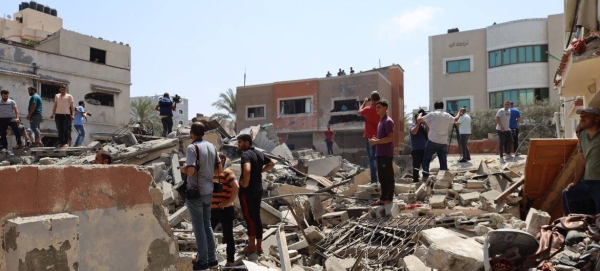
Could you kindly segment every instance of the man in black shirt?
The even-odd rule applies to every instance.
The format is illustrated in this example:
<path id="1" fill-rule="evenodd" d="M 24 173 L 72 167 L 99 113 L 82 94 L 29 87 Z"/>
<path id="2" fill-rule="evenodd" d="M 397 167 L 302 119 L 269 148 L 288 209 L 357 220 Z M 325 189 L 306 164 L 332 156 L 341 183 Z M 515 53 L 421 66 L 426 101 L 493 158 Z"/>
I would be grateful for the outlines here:
<path id="1" fill-rule="evenodd" d="M 242 209 L 244 219 L 248 226 L 248 234 L 249 238 L 248 245 L 245 249 L 239 252 L 246 254 L 255 253 L 262 253 L 262 224 L 260 216 L 261 200 L 263 191 L 262 184 L 262 173 L 267 171 L 274 167 L 274 162 L 261 152 L 252 147 L 252 136 L 245 134 L 237 136 L 238 149 L 242 151 L 241 160 L 242 172 L 239 193 L 239 199 Z"/>

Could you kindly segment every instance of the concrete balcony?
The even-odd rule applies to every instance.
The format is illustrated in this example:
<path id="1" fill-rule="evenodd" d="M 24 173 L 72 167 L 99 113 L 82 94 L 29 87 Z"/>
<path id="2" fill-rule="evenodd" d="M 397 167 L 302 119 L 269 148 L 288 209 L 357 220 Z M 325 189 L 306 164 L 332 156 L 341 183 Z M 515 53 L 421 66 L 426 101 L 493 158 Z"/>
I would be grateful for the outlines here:
<path id="1" fill-rule="evenodd" d="M 565 64 L 564 72 L 562 74 L 562 81 L 559 85 L 559 93 L 561 97 L 566 97 L 584 96 L 586 105 L 596 99 L 594 99 L 600 88 L 600 61 L 600 40 L 596 40 L 585 45 L 587 50 L 579 55 L 571 54 Z"/>

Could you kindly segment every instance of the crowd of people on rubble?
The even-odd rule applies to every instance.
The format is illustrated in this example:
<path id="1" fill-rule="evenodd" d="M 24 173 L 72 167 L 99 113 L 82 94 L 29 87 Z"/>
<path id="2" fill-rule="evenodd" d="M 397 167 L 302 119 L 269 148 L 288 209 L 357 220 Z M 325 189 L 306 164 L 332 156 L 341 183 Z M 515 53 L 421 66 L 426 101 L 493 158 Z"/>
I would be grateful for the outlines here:
<path id="1" fill-rule="evenodd" d="M 21 120 L 18 107 L 15 101 L 9 97 L 10 93 L 8 90 L 1 90 L 0 109 L 0 151 L 5 152 L 9 146 L 8 141 L 10 136 L 14 135 L 16 140 L 17 146 L 12 149 L 16 150 L 21 149 L 27 145 L 34 146 L 44 146 L 41 140 L 40 125 L 42 121 L 43 104 L 42 100 L 35 87 L 28 87 L 29 99 L 26 118 L 29 122 L 30 127 L 26 128 Z M 78 134 L 74 146 L 81 146 L 85 137 L 84 119 L 92 114 L 85 110 L 85 101 L 79 101 L 77 106 L 74 105 L 74 100 L 72 95 L 68 94 L 66 85 L 60 85 L 59 92 L 55 95 L 51 118 L 55 120 L 59 147 L 63 148 L 71 146 L 72 142 L 71 134 L 73 126 Z"/>

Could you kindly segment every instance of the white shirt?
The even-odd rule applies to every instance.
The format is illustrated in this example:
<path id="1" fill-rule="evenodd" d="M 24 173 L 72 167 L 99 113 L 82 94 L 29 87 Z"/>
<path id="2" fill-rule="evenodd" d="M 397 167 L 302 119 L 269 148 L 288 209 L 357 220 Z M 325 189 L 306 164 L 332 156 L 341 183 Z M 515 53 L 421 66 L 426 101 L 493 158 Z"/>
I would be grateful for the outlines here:
<path id="1" fill-rule="evenodd" d="M 503 108 L 497 111 L 496 117 L 499 117 L 499 121 L 504 127 L 504 129 L 509 130 L 510 119 L 511 115 L 510 108 L 506 110 Z M 500 131 L 501 129 L 500 125 L 497 124 L 495 129 Z"/>
<path id="2" fill-rule="evenodd" d="M 459 118 L 457 122 L 459 123 L 458 127 L 459 129 L 459 133 L 462 134 L 470 134 L 472 133 L 471 128 L 472 118 L 466 113 L 459 117 Z"/>
<path id="3" fill-rule="evenodd" d="M 449 130 L 451 126 L 454 122 L 454 117 L 448 113 L 440 109 L 430 113 L 423 117 L 423 119 L 429 127 L 429 131 L 428 135 L 429 141 L 439 144 L 448 144 L 448 138 Z"/>

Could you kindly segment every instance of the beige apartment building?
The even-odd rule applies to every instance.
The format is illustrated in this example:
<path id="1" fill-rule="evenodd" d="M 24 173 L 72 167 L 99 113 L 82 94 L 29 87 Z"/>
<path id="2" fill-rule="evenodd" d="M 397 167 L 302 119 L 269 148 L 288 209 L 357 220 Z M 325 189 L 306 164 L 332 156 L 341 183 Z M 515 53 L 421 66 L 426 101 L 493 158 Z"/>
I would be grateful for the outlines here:
<path id="1" fill-rule="evenodd" d="M 325 133 L 328 124 L 336 131 L 335 142 L 333 149 L 335 155 L 340 155 L 351 162 L 357 162 L 366 155 L 366 141 L 363 137 L 364 119 L 358 115 L 358 110 L 364 98 L 369 96 L 372 91 L 377 91 L 389 102 L 388 114 L 395 122 L 396 129 L 394 142 L 397 153 L 402 149 L 404 134 L 403 128 L 404 112 L 404 85 L 403 81 L 404 71 L 399 65 L 393 65 L 386 67 L 348 75 L 318 78 L 313 78 L 237 87 L 236 96 L 237 104 L 236 125 L 239 130 L 252 126 L 268 124 L 273 125 L 282 143 L 286 143 L 291 149 L 313 148 L 326 154 Z"/>
<path id="2" fill-rule="evenodd" d="M 545 52 L 555 56 L 560 56 L 564 48 L 562 27 L 564 15 L 558 14 L 538 19 L 526 19 L 490 25 L 485 28 L 460 32 L 456 29 L 450 29 L 447 34 L 433 36 L 429 36 L 430 86 L 429 96 L 431 109 L 435 101 L 440 100 L 444 102 L 446 110 L 451 113 L 462 107 L 466 107 L 470 111 L 489 108 L 500 108 L 505 100 L 511 100 L 518 106 L 526 106 L 538 100 L 548 99 L 556 102 L 560 96 L 553 89 L 554 76 L 559 63 Z"/>
<path id="3" fill-rule="evenodd" d="M 49 118 L 52 113 L 54 95 L 59 92 L 58 87 L 62 84 L 66 84 L 69 92 L 74 97 L 75 103 L 81 100 L 86 101 L 86 109 L 93 114 L 87 118 L 85 144 L 93 140 L 107 139 L 111 134 L 126 125 L 130 119 L 129 112 L 131 77 L 131 48 L 127 45 L 62 29 L 62 19 L 55 16 L 57 12 L 49 7 L 37 8 L 30 7 L 24 8 L 20 5 L 20 10 L 9 18 L 0 18 L 0 88 L 10 90 L 10 98 L 16 100 L 22 120 L 26 117 L 29 98 L 27 90 L 30 85 L 36 87 L 43 101 L 42 141 L 48 145 L 52 145 L 57 133 L 54 120 Z M 77 135 L 73 129 L 73 140 Z M 26 120 L 25 125 L 30 126 Z"/>

